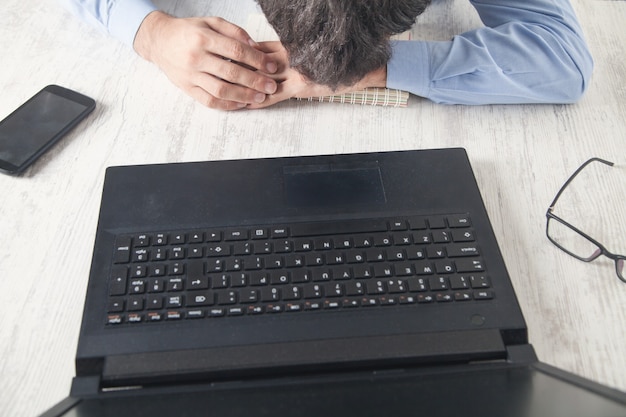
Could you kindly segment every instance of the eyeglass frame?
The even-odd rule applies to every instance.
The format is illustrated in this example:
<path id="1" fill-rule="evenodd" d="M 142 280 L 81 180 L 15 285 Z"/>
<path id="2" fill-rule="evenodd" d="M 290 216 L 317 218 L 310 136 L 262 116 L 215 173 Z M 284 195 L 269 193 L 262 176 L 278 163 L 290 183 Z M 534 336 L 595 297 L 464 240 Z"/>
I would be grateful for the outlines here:
<path id="1" fill-rule="evenodd" d="M 603 255 L 607 257 L 615 262 L 615 270 L 616 274 L 620 280 L 626 283 L 626 277 L 621 276 L 619 272 L 620 268 L 619 262 L 626 262 L 626 256 L 615 254 L 609 251 L 600 243 L 596 240 L 553 213 L 554 208 L 559 198 L 565 189 L 582 170 L 592 162 L 601 162 L 613 168 L 614 163 L 600 158 L 595 157 L 589 159 L 580 166 L 568 179 L 559 190 L 546 212 L 547 221 L 546 222 L 546 236 L 553 244 L 566 253 L 575 258 L 584 262 L 591 262 Z M 588 258 L 584 258 L 573 253 L 565 248 L 553 239 L 549 233 L 549 226 L 551 218 L 552 219 L 566 226 L 587 240 L 600 250 Z"/>

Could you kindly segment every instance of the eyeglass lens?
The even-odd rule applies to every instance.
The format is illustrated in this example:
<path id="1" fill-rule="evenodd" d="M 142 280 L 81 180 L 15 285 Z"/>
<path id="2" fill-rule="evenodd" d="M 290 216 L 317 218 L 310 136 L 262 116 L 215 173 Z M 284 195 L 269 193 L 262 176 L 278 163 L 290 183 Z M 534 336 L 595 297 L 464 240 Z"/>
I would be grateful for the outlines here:
<path id="1" fill-rule="evenodd" d="M 550 239 L 564 250 L 574 256 L 585 261 L 590 261 L 598 257 L 601 253 L 601 249 L 592 242 L 571 228 L 555 219 L 549 219 L 548 228 L 548 235 Z"/>

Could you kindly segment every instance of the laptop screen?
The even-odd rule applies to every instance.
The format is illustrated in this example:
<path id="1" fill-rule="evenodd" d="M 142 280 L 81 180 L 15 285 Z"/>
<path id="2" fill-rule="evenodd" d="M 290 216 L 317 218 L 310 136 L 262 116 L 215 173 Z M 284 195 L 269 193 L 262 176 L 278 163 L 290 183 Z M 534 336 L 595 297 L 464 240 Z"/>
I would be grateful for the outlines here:
<path id="1" fill-rule="evenodd" d="M 84 400 L 58 416 L 68 417 L 183 416 L 269 416 L 286 415 L 309 416 L 358 416 L 363 415 L 400 416 L 407 415 L 450 416 L 513 417 L 517 416 L 590 417 L 626 416 L 626 396 L 612 391 L 594 391 L 581 380 L 575 384 L 535 366 L 497 366 L 493 369 L 447 372 L 417 370 L 395 373 L 338 375 L 327 377 L 313 377 L 309 379 L 262 381 L 198 387 L 183 391 L 170 388 L 165 393 L 153 388 L 150 393 L 118 393 L 96 399 Z"/>

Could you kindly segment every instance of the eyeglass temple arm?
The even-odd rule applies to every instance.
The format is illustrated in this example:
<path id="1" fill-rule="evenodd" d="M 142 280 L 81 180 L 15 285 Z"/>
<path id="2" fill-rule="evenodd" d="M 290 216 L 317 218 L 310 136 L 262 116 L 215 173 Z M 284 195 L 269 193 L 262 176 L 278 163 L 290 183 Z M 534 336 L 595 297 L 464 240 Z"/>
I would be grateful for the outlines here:
<path id="1" fill-rule="evenodd" d="M 565 189 L 571 182 L 586 166 L 595 161 L 603 163 L 610 166 L 614 166 L 614 163 L 600 158 L 595 157 L 588 160 L 581 165 L 568 179 L 559 190 L 554 199 L 548 208 L 548 212 L 552 212 L 557 201 L 562 193 Z"/>

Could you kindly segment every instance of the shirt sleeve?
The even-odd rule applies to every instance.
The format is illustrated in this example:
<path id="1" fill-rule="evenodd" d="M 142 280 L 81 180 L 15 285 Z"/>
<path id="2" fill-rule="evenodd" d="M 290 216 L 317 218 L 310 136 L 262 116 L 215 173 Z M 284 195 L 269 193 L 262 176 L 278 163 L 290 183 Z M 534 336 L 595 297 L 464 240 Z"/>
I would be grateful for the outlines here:
<path id="1" fill-rule="evenodd" d="M 405 90 L 439 103 L 456 104 L 566 103 L 575 102 L 581 97 L 586 88 L 593 69 L 593 62 L 575 14 L 568 0 L 470 0 L 486 26 L 456 36 L 450 41 L 397 41 L 392 43 L 392 57 L 387 66 L 387 87 Z"/>
<path id="2" fill-rule="evenodd" d="M 157 9 L 150 0 L 59 0 L 65 7 L 84 21 L 111 35 L 132 47 L 136 33 L 144 19 L 147 15 Z"/>

